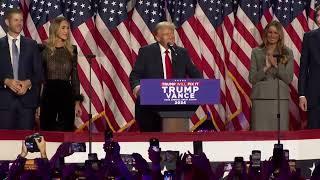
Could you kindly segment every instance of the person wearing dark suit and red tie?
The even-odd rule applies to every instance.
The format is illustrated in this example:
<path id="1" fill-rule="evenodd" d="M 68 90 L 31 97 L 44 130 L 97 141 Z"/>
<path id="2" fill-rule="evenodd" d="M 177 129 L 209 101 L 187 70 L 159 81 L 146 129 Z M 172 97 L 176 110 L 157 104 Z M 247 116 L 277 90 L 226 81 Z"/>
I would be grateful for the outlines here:
<path id="1" fill-rule="evenodd" d="M 302 50 L 300 62 L 300 69 L 298 81 L 299 106 L 303 111 L 307 111 L 308 116 L 308 120 L 307 125 L 309 129 L 316 129 L 320 128 L 320 86 L 319 82 L 320 72 L 320 48 L 319 44 L 320 40 L 320 28 L 313 30 L 304 34 L 302 46 Z M 320 5 L 315 9 L 316 13 L 315 20 L 319 26 L 320 20 Z"/>
<path id="2" fill-rule="evenodd" d="M 35 121 L 35 109 L 39 104 L 39 93 L 42 76 L 42 72 L 40 55 L 36 41 L 27 38 L 21 35 L 21 33 L 23 26 L 23 14 L 21 10 L 17 9 L 11 9 L 6 12 L 5 18 L 5 22 L 8 27 L 8 30 L 6 36 L 0 39 L 0 118 L 0 129 L 33 129 Z"/>
<path id="3" fill-rule="evenodd" d="M 134 96 L 137 97 L 137 100 L 135 108 L 135 118 L 139 125 L 141 131 L 161 131 L 161 119 L 157 113 L 153 112 L 146 108 L 140 105 L 139 93 L 140 91 L 140 79 L 155 79 L 186 78 L 186 77 L 193 78 L 202 78 L 202 75 L 192 62 L 188 54 L 186 49 L 174 45 L 175 39 L 174 33 L 175 27 L 172 23 L 168 22 L 160 22 L 155 26 L 154 33 L 155 38 L 157 42 L 144 47 L 140 48 L 134 67 L 130 75 L 130 84 L 133 91 Z M 174 48 L 175 52 L 173 52 L 171 48 L 169 48 L 168 44 L 176 46 Z"/>

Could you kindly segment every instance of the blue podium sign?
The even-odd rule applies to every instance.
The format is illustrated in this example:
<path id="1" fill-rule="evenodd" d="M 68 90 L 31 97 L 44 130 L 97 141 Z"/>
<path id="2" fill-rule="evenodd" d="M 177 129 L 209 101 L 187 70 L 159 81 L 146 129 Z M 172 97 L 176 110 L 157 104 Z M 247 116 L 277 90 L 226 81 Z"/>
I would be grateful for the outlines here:
<path id="1" fill-rule="evenodd" d="M 214 104 L 218 104 L 220 101 L 220 85 L 219 80 L 215 79 L 143 79 L 139 81 L 141 86 L 140 95 L 140 101 L 141 105 L 191 105 Z"/>

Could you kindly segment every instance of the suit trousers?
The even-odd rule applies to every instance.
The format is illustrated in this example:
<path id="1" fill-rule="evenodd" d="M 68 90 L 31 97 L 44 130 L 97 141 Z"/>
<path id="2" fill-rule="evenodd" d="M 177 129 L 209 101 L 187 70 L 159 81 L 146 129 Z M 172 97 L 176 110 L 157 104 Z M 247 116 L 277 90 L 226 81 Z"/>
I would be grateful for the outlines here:
<path id="1" fill-rule="evenodd" d="M 24 107 L 22 103 L 19 98 L 20 97 L 17 97 L 11 102 L 9 107 L 7 108 L 9 109 L 0 109 L 0 120 L 1 118 L 0 125 L 0 129 L 17 130 L 32 130 L 34 126 L 35 120 L 35 108 L 28 108 Z"/>
<path id="2" fill-rule="evenodd" d="M 151 108 L 147 106 L 141 105 L 140 104 L 140 97 L 138 97 L 135 106 L 135 118 L 138 123 L 139 127 L 141 132 L 161 132 L 162 130 L 162 119 L 158 114 L 157 112 L 156 112 Z"/>
<path id="3" fill-rule="evenodd" d="M 311 109 L 310 109 L 307 114 L 308 116 L 308 129 L 320 129 L 320 107 L 316 107 Z"/>
<path id="4" fill-rule="evenodd" d="M 48 80 L 44 86 L 43 94 L 41 102 L 40 122 L 40 126 L 42 130 L 53 131 L 74 131 L 74 123 L 75 115 L 74 104 L 71 85 L 69 81 L 59 80 Z"/>

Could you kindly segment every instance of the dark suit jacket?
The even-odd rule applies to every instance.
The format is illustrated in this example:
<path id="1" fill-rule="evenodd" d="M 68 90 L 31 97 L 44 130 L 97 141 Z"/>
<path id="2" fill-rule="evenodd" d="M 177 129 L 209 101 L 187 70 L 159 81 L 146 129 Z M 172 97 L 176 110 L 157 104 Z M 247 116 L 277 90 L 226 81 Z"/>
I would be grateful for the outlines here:
<path id="1" fill-rule="evenodd" d="M 136 62 L 134 67 L 130 75 L 130 84 L 132 89 L 140 84 L 140 79 L 160 79 L 164 77 L 163 67 L 162 63 L 160 47 L 158 43 L 153 43 L 153 44 L 140 48 Z M 187 76 L 191 78 L 202 78 L 201 74 L 194 65 L 191 60 L 188 54 L 186 49 L 177 46 L 176 50 L 176 54 L 172 53 L 173 78 L 186 78 Z"/>
<path id="2" fill-rule="evenodd" d="M 300 96 L 306 96 L 308 103 L 308 109 L 312 109 L 313 107 L 320 106 L 320 85 L 319 81 L 320 73 L 320 48 L 319 44 L 320 40 L 320 28 L 315 30 L 311 31 L 304 34 L 302 50 L 300 62 L 300 70 L 298 82 L 298 91 Z"/>
<path id="3" fill-rule="evenodd" d="M 18 96 L 7 87 L 4 87 L 4 80 L 7 78 L 13 79 L 13 71 L 10 54 L 8 40 L 7 36 L 0 39 L 0 100 L 1 98 L 0 105 L 0 109 L 7 109 L 14 98 L 19 98 L 21 101 L 24 107 L 29 108 L 33 108 L 37 106 L 39 102 L 39 95 L 40 85 L 42 78 L 42 68 L 41 64 L 40 55 L 36 41 L 30 39 L 23 36 L 21 36 L 20 43 L 19 69 L 18 75 L 20 80 L 25 80 L 29 79 L 31 81 L 32 85 L 31 89 L 27 91 L 25 95 L 21 96 Z"/>

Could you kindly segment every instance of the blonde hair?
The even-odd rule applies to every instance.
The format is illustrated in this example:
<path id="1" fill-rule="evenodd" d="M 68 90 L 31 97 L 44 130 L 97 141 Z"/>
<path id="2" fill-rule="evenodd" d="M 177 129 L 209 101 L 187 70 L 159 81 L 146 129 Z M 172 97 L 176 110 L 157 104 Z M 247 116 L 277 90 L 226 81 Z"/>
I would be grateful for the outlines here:
<path id="1" fill-rule="evenodd" d="M 285 64 L 287 64 L 288 60 L 289 53 L 287 49 L 285 48 L 284 41 L 284 35 L 283 28 L 280 22 L 275 20 L 273 21 L 272 21 L 265 27 L 262 38 L 263 41 L 260 47 L 265 48 L 269 45 L 268 42 L 267 37 L 268 31 L 270 27 L 275 27 L 279 35 L 279 39 L 277 43 L 276 49 L 282 56 L 280 60 L 280 63 Z"/>
<path id="2" fill-rule="evenodd" d="M 70 24 L 68 20 L 64 17 L 62 16 L 60 16 L 51 21 L 51 23 L 49 29 L 49 37 L 46 45 L 51 51 L 51 55 L 53 55 L 56 49 L 55 45 L 56 39 L 57 41 L 57 36 L 60 26 L 61 22 L 65 21 L 69 23 L 67 24 Z M 71 43 L 70 39 L 70 35 L 68 34 L 67 40 L 64 43 L 64 47 L 67 49 L 71 56 L 75 55 L 74 54 L 73 52 L 74 48 Z"/>
<path id="3" fill-rule="evenodd" d="M 161 21 L 163 22 L 159 22 L 155 27 L 153 32 L 155 36 L 156 35 L 160 29 L 164 28 L 168 28 L 174 30 L 175 30 L 175 25 L 173 23 L 166 21 Z"/>

